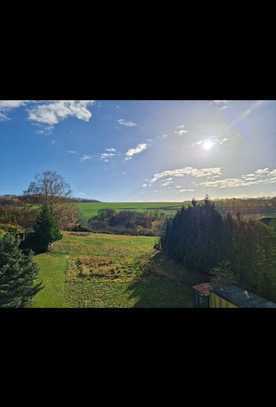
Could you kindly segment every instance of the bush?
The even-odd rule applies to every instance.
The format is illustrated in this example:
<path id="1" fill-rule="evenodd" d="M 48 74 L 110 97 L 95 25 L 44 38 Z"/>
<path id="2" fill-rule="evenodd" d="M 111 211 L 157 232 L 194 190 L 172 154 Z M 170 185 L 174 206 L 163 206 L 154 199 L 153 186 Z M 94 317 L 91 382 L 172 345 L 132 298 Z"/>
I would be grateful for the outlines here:
<path id="1" fill-rule="evenodd" d="M 72 204 L 68 202 L 62 203 L 64 202 L 59 202 L 52 205 L 53 211 L 54 216 L 57 221 L 58 227 L 62 230 L 74 230 L 75 226 L 76 228 L 80 222 L 80 214 L 79 210 L 75 204 Z"/>
<path id="2" fill-rule="evenodd" d="M 124 234 L 135 235 L 157 236 L 161 234 L 160 233 L 162 226 L 164 222 L 164 217 L 157 213 L 153 214 L 145 212 L 127 211 L 122 211 L 116 212 L 112 209 L 104 209 L 99 212 L 97 216 L 92 218 L 88 222 L 90 229 L 95 231 Z"/>
<path id="3" fill-rule="evenodd" d="M 23 228 L 31 228 L 35 222 L 36 219 L 38 214 L 38 209 L 32 208 L 28 206 L 15 206 L 9 205 L 11 206 L 0 206 L 0 223 L 3 224 L 15 224 Z"/>
<path id="4" fill-rule="evenodd" d="M 0 229 L 4 232 L 9 232 L 22 233 L 23 231 L 23 230 L 20 226 L 13 224 L 0 224 Z"/>

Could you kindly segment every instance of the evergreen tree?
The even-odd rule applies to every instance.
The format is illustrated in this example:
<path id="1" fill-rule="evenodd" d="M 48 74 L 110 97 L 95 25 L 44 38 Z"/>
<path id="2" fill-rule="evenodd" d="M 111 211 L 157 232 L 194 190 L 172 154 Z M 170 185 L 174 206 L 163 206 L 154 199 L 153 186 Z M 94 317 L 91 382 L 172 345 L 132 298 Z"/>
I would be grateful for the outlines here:
<path id="1" fill-rule="evenodd" d="M 32 232 L 27 235 L 25 240 L 22 245 L 22 248 L 28 250 L 30 249 L 37 253 L 45 252 L 49 250 L 49 245 L 58 240 L 62 239 L 62 235 L 59 230 L 58 225 L 50 205 L 43 205 Z"/>
<path id="2" fill-rule="evenodd" d="M 215 208 L 207 196 L 203 205 L 197 205 L 193 202 L 192 207 L 182 208 L 178 211 L 173 219 L 168 221 L 164 233 L 161 237 L 161 247 L 169 257 L 171 257 L 185 265 L 188 269 L 192 269 L 208 273 L 214 267 L 221 261 L 225 259 L 225 249 L 229 244 L 229 237 L 226 225 L 222 216 Z"/>
<path id="3" fill-rule="evenodd" d="M 272 228 L 256 220 L 244 220 L 241 215 L 234 217 L 229 214 L 223 217 L 206 195 L 204 203 L 179 210 L 173 219 L 168 220 L 160 240 L 160 247 L 167 256 L 183 264 L 186 269 L 204 272 L 219 284 L 226 284 L 236 282 L 241 288 L 250 290 L 272 301 L 276 301 L 275 252 L 275 241 Z"/>
<path id="4" fill-rule="evenodd" d="M 42 286 L 41 284 L 35 281 L 38 274 L 38 268 L 33 262 L 31 252 L 27 255 L 24 254 L 19 247 L 20 241 L 18 237 L 15 233 L 9 232 L 4 235 L 3 239 L 0 240 L 0 308 L 16 308 L 23 307 L 30 304 L 32 298 L 37 292 L 41 290 Z"/>
<path id="5" fill-rule="evenodd" d="M 223 261 L 219 263 L 217 267 L 213 268 L 210 273 L 211 277 L 210 281 L 213 287 L 219 288 L 237 284 L 237 279 L 234 273 L 231 268 L 231 265 L 229 261 Z"/>

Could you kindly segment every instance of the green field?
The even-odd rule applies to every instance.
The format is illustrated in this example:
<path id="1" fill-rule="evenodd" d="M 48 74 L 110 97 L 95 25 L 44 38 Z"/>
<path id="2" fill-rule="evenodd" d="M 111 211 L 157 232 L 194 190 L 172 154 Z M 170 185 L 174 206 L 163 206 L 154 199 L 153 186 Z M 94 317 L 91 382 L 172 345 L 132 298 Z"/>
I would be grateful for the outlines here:
<path id="1" fill-rule="evenodd" d="M 86 220 L 97 215 L 98 211 L 102 209 L 111 208 L 117 211 L 127 210 L 140 211 L 144 212 L 147 211 L 158 211 L 164 213 L 168 215 L 174 215 L 183 205 L 187 206 L 189 202 L 138 202 L 134 202 L 130 203 L 126 202 L 125 203 L 115 202 L 98 202 L 94 203 L 79 203 L 77 204 L 80 210 L 82 217 Z M 273 209 L 261 211 L 257 217 L 276 217 L 276 211 Z M 247 215 L 250 217 L 251 215 Z"/>
<path id="2" fill-rule="evenodd" d="M 40 268 L 40 278 L 44 285 L 44 289 L 37 294 L 33 301 L 33 307 L 92 307 L 103 308 L 114 307 L 118 308 L 125 307 L 192 307 L 192 295 L 191 284 L 200 281 L 200 276 L 191 275 L 156 254 L 153 248 L 157 238 L 139 236 L 135 237 L 115 235 L 95 234 L 80 235 L 65 232 L 62 240 L 56 243 L 52 252 L 36 256 L 35 260 Z M 182 281 L 178 278 L 178 274 L 182 276 Z M 171 272 L 173 268 L 175 275 Z"/>
<path id="3" fill-rule="evenodd" d="M 151 202 L 147 203 L 148 202 L 134 203 L 102 203 L 81 203 L 77 204 L 84 219 L 88 220 L 90 218 L 97 215 L 98 211 L 101 209 L 111 208 L 117 211 L 128 210 L 143 211 L 155 211 L 157 210 L 169 214 L 174 214 L 184 203 L 171 202 L 165 203 L 167 202 L 155 203 Z"/>

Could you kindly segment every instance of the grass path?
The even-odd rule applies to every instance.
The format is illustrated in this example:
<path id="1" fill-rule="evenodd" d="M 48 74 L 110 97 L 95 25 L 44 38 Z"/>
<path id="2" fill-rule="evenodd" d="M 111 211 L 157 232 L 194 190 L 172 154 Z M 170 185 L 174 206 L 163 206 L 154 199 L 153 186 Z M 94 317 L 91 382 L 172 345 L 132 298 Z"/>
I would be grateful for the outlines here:
<path id="1" fill-rule="evenodd" d="M 33 300 L 32 308 L 62 308 L 66 307 L 65 298 L 65 273 L 67 266 L 68 261 L 68 257 L 52 253 L 48 254 L 42 254 L 35 257 L 35 261 L 38 265 L 40 269 L 39 277 L 44 287 L 35 297 Z"/>

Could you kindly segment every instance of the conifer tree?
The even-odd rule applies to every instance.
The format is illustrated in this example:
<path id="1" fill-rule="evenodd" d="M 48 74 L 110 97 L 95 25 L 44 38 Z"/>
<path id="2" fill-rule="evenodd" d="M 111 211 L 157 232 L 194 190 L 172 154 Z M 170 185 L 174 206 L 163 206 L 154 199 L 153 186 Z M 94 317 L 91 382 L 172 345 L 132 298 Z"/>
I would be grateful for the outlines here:
<path id="1" fill-rule="evenodd" d="M 216 288 L 225 287 L 231 285 L 236 285 L 237 283 L 237 279 L 234 273 L 231 268 L 231 265 L 229 261 L 223 261 L 219 263 L 217 267 L 213 268 L 210 273 L 211 278 L 210 281 L 213 287 L 218 287 Z"/>
<path id="2" fill-rule="evenodd" d="M 25 240 L 21 246 L 25 249 L 30 249 L 37 253 L 45 252 L 49 250 L 49 245 L 58 240 L 62 239 L 62 235 L 59 230 L 58 225 L 50 205 L 43 205 L 32 232 L 27 235 Z"/>
<path id="3" fill-rule="evenodd" d="M 41 283 L 37 282 L 38 268 L 33 262 L 31 253 L 25 255 L 20 248 L 20 240 L 14 232 L 9 232 L 4 235 L 3 239 L 0 240 L 0 308 L 15 308 L 24 307 L 30 304 L 32 298 L 42 287 Z"/>

